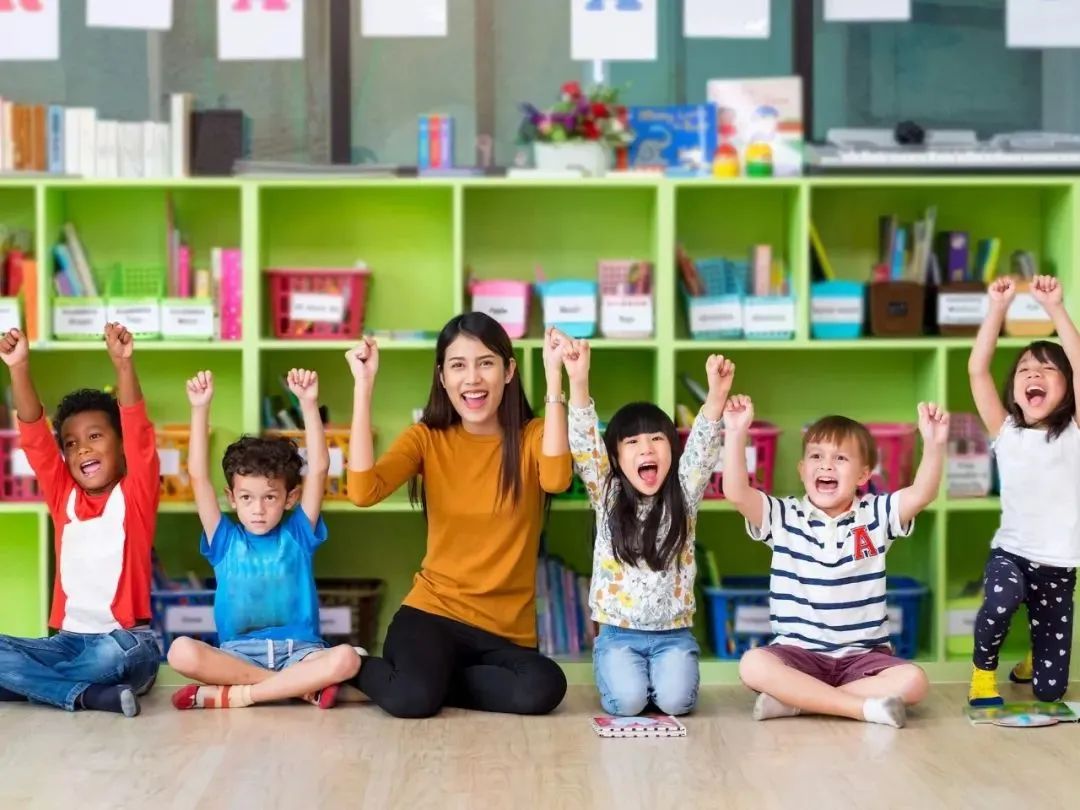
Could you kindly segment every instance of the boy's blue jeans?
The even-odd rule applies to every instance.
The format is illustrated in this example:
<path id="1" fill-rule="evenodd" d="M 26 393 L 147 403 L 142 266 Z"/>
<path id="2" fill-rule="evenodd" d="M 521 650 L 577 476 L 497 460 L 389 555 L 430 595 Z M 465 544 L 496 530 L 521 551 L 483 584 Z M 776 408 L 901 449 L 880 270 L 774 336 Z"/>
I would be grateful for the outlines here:
<path id="1" fill-rule="evenodd" d="M 111 685 L 127 684 L 139 695 L 147 690 L 156 676 L 160 661 L 160 650 L 154 635 L 149 629 L 125 630 L 120 629 L 104 634 L 82 634 L 63 631 L 54 636 L 45 638 L 22 638 L 0 635 L 0 686 L 34 702 L 47 704 L 72 711 L 79 696 L 91 684 Z"/>
<path id="2" fill-rule="evenodd" d="M 604 710 L 612 715 L 637 716 L 651 703 L 665 714 L 682 715 L 691 711 L 696 703 L 699 684 L 699 646 L 690 628 L 665 631 L 646 631 L 621 628 L 602 624 L 594 648 L 594 674 Z"/>

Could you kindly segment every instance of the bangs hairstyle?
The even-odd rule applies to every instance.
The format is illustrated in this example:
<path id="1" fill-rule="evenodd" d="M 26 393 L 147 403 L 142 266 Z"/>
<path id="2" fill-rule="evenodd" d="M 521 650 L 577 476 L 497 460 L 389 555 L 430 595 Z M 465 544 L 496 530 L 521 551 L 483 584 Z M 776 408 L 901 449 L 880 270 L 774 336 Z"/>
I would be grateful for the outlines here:
<path id="1" fill-rule="evenodd" d="M 429 398 L 420 421 L 432 430 L 446 430 L 460 423 L 461 419 L 440 379 L 448 348 L 458 337 L 463 335 L 477 340 L 502 360 L 505 371 L 514 359 L 513 346 L 506 332 L 500 324 L 485 313 L 473 312 L 454 317 L 444 326 L 437 339 L 436 358 Z M 499 497 L 496 506 L 507 498 L 515 505 L 519 500 L 522 486 L 521 463 L 524 428 L 534 416 L 521 383 L 519 370 L 515 369 L 510 381 L 505 386 L 497 415 L 502 434 Z M 410 500 L 414 505 L 420 502 L 426 514 L 426 498 L 421 478 L 413 478 L 409 485 Z"/>
<path id="2" fill-rule="evenodd" d="M 876 469 L 878 458 L 877 446 L 868 429 L 861 423 L 841 415 L 829 415 L 813 423 L 806 431 L 803 437 L 803 457 L 810 443 L 830 443 L 839 445 L 850 439 L 855 441 L 862 463 L 871 470 Z"/>
<path id="3" fill-rule="evenodd" d="M 1014 381 L 1024 357 L 1029 354 L 1040 364 L 1050 364 L 1056 367 L 1065 377 L 1065 394 L 1060 404 L 1040 423 L 1047 428 L 1047 441 L 1051 441 L 1061 435 L 1074 419 L 1076 414 L 1076 401 L 1073 386 L 1073 370 L 1065 352 L 1059 344 L 1042 340 L 1033 342 L 1019 352 L 1009 372 L 1003 388 L 1003 401 L 1006 409 L 1016 425 L 1023 428 L 1030 428 L 1038 426 L 1028 424 L 1019 405 L 1016 401 L 1013 392 Z"/>
<path id="4" fill-rule="evenodd" d="M 610 421 L 604 435 L 611 471 L 604 493 L 604 503 L 609 505 L 607 518 L 615 559 L 625 565 L 637 566 L 642 561 L 653 571 L 665 570 L 678 560 L 688 541 L 687 509 L 678 472 L 682 451 L 675 425 L 665 412 L 652 403 L 638 402 L 629 404 L 618 410 Z M 642 496 L 632 485 L 618 463 L 620 443 L 625 439 L 642 434 L 664 434 L 671 446 L 671 467 L 647 514 L 640 519 L 638 509 Z M 671 517 L 665 536 L 659 536 L 664 515 Z"/>

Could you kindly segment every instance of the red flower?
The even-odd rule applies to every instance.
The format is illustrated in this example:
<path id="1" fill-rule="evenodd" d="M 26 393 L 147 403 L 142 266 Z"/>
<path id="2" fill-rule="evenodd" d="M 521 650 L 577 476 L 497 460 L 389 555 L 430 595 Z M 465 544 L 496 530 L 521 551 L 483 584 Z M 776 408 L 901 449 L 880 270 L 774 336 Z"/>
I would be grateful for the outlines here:
<path id="1" fill-rule="evenodd" d="M 590 112 L 593 117 L 600 118 L 608 117 L 609 112 L 606 104 L 599 102 L 593 102 L 590 107 Z"/>
<path id="2" fill-rule="evenodd" d="M 598 140 L 600 137 L 600 131 L 595 122 L 590 120 L 586 120 L 583 127 L 585 138 L 589 140 Z"/>
<path id="3" fill-rule="evenodd" d="M 575 100 L 580 97 L 582 93 L 580 83 L 577 81 L 573 81 L 562 84 L 561 93 L 570 97 L 570 98 Z"/>

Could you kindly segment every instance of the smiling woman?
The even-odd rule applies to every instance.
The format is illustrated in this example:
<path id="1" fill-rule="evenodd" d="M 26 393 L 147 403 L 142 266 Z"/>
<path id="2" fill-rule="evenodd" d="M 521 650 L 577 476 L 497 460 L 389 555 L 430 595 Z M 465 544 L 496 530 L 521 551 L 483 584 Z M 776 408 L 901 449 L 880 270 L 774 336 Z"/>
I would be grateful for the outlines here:
<path id="1" fill-rule="evenodd" d="M 414 502 L 422 503 L 428 522 L 427 552 L 412 589 L 388 630 L 382 658 L 364 658 L 355 685 L 388 713 L 405 718 L 435 715 L 443 705 L 520 714 L 546 714 L 561 702 L 567 684 L 560 668 L 536 650 L 535 576 L 546 495 L 569 487 L 571 470 L 562 384 L 562 351 L 570 339 L 552 329 L 545 338 L 543 354 L 547 379 L 546 418 L 534 418 L 520 380 L 509 337 L 498 323 L 482 313 L 470 313 L 453 318 L 439 334 L 430 396 L 421 421 L 405 431 L 376 463 L 372 455 L 371 402 L 380 359 L 376 342 L 369 340 L 346 355 L 356 381 L 350 445 L 348 495 L 359 507 L 375 505 L 408 481 Z"/>

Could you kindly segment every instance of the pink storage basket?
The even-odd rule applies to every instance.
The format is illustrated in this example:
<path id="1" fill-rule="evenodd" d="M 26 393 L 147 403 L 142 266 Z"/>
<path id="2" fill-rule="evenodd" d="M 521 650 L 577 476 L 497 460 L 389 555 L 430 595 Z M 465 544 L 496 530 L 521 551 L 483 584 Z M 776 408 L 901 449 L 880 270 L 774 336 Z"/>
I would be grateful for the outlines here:
<path id="1" fill-rule="evenodd" d="M 500 323 L 511 339 L 522 338 L 527 333 L 532 285 L 528 282 L 513 280 L 478 280 L 472 282 L 469 289 L 472 299 L 472 310 L 486 313 Z"/>
<path id="2" fill-rule="evenodd" d="M 366 268 L 291 268 L 287 269 L 269 269 L 271 306 L 274 333 L 277 338 L 323 340 L 358 338 L 362 334 L 368 279 L 371 271 Z"/>
<path id="3" fill-rule="evenodd" d="M 748 463 L 750 486 L 771 494 L 773 487 L 777 443 L 781 430 L 771 423 L 763 421 L 754 421 L 750 429 L 750 443 L 747 450 L 752 450 Z M 722 483 L 723 475 L 722 471 L 715 471 L 705 492 L 704 499 L 713 500 L 723 499 Z M 691 430 L 680 428 L 678 432 L 681 444 L 684 448 Z"/>
<path id="4" fill-rule="evenodd" d="M 911 484 L 913 480 L 917 425 L 910 423 L 866 423 L 865 427 L 869 430 L 876 443 L 878 452 L 878 464 L 870 479 L 868 490 L 873 493 L 885 493 L 894 492 Z"/>
<path id="5" fill-rule="evenodd" d="M 0 500 L 26 502 L 41 500 L 41 495 L 36 478 L 26 459 L 25 453 L 21 450 L 18 431 L 10 429 L 0 430 Z"/>

